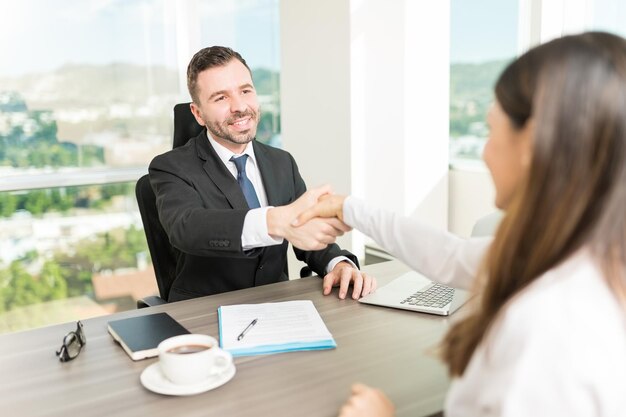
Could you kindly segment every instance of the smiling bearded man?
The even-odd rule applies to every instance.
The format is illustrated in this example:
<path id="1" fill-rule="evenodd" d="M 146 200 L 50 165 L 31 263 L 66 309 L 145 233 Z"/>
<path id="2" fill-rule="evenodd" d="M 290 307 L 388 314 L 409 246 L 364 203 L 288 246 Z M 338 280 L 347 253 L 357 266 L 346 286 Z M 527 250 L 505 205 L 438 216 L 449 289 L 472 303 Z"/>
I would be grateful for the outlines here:
<path id="1" fill-rule="evenodd" d="M 297 229 L 290 224 L 300 212 L 317 201 L 320 191 L 308 192 L 293 157 L 285 151 L 259 143 L 255 138 L 260 118 L 259 104 L 250 69 L 243 58 L 230 48 L 216 46 L 202 49 L 191 59 L 187 74 L 188 89 L 193 101 L 189 107 L 197 122 L 207 129 L 183 146 L 156 157 L 149 166 L 150 182 L 155 193 L 159 218 L 177 255 L 176 276 L 169 293 L 169 302 L 288 280 L 287 269 L 287 243 L 292 242 L 297 259 L 307 263 L 314 272 L 324 278 L 321 286 L 325 295 L 329 294 L 334 286 L 338 286 L 340 299 L 348 296 L 349 285 L 353 286 L 350 296 L 355 299 L 374 290 L 376 286 L 375 279 L 359 271 L 357 257 L 334 244 L 336 237 L 350 229 L 337 219 L 314 219 Z"/>

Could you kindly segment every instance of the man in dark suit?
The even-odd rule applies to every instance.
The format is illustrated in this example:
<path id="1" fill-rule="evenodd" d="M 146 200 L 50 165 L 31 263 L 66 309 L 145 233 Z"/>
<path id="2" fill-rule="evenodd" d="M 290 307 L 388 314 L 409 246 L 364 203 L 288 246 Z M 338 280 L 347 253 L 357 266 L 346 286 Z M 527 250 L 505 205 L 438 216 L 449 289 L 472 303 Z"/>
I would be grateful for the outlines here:
<path id="1" fill-rule="evenodd" d="M 306 192 L 306 186 L 291 155 L 285 151 L 267 146 L 254 140 L 260 116 L 259 106 L 250 71 L 245 61 L 237 52 L 225 47 L 202 48 L 192 59 L 187 70 L 188 89 L 192 98 L 191 110 L 199 124 L 206 126 L 206 130 L 183 146 L 156 157 L 149 166 L 150 181 L 155 193 L 160 220 L 173 246 L 179 250 L 176 278 L 170 291 L 169 302 L 287 280 L 287 245 L 291 241 L 297 258 L 307 263 L 315 273 L 323 277 L 323 293 L 330 294 L 332 286 L 339 286 L 339 298 L 346 298 L 349 285 L 353 285 L 352 298 L 357 298 L 374 290 L 376 286 L 375 279 L 359 271 L 356 257 L 333 243 L 348 227 L 336 219 L 315 219 L 295 229 L 291 224 L 298 214 L 316 202 L 318 197 L 329 189 Z"/>

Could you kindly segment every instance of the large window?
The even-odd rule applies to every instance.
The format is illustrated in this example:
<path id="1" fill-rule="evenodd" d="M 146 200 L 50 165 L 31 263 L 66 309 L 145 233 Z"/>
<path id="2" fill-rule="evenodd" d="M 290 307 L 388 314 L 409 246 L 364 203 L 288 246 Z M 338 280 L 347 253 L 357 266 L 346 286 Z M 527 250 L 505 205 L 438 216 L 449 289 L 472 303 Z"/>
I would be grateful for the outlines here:
<path id="1" fill-rule="evenodd" d="M 133 308 L 136 299 L 157 291 L 133 190 L 136 179 L 145 173 L 148 162 L 156 155 L 172 148 L 172 108 L 176 103 L 189 101 L 184 70 L 192 54 L 205 45 L 227 45 L 241 52 L 252 69 L 262 108 L 258 140 L 280 146 L 278 0 L 227 1 L 207 0 L 139 0 L 117 1 L 79 0 L 25 0 L 4 5 L 0 17 L 0 145 L 0 333 Z"/>
<path id="2" fill-rule="evenodd" d="M 120 183 L 98 186 L 66 187 L 0 193 L 0 295 L 0 332 L 13 331 L 35 326 L 134 308 L 135 300 L 157 291 L 154 276 L 149 265 L 149 256 L 140 218 L 135 208 L 134 183 Z"/>
<path id="3" fill-rule="evenodd" d="M 481 0 L 475 1 L 451 0 L 450 75 L 450 159 L 452 164 L 470 164 L 480 160 L 485 141 L 488 133 L 485 121 L 486 113 L 493 100 L 493 87 L 497 77 L 509 61 L 516 56 L 518 45 L 518 0 Z"/>
<path id="4" fill-rule="evenodd" d="M 611 32 L 619 35 L 626 38 L 626 27 L 623 22 L 626 21 L 626 3 L 622 0 L 594 0 L 592 3 L 591 21 L 589 25 L 594 29 Z"/>
<path id="5" fill-rule="evenodd" d="M 519 53 L 534 45 L 545 42 L 557 37 L 586 30 L 600 30 L 626 36 L 626 28 L 623 23 L 626 18 L 626 3 L 621 0 L 598 0 L 582 1 L 554 0 L 479 0 L 475 1 L 451 0 L 451 22 L 450 159 L 453 167 L 468 167 L 479 161 L 487 134 L 484 118 L 493 97 L 492 91 L 495 80 L 506 64 Z"/>

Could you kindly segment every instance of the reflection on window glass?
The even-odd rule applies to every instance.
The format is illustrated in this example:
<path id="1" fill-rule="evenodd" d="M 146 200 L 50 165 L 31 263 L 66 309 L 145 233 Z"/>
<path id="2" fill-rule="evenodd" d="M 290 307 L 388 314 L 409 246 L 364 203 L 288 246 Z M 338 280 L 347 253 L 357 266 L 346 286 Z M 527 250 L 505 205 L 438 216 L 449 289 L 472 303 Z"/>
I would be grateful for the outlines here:
<path id="1" fill-rule="evenodd" d="M 25 176 L 40 178 L 54 170 L 69 182 L 87 168 L 104 168 L 103 172 L 123 167 L 145 167 L 154 156 L 171 149 L 173 105 L 190 100 L 186 88 L 186 65 L 196 50 L 209 45 L 227 45 L 242 53 L 252 70 L 262 112 L 258 140 L 280 147 L 278 0 L 135 0 L 113 1 L 89 0 L 23 0 L 3 5 L 0 18 L 0 177 Z M 46 183 L 38 189 L 0 192 L 0 333 L 79 319 L 136 307 L 134 300 L 158 292 L 134 195 L 134 178 L 122 178 L 130 183 L 72 187 Z"/>
<path id="2" fill-rule="evenodd" d="M 278 0 L 234 1 L 188 1 L 200 12 L 189 22 L 180 22 L 177 17 L 181 4 L 165 0 L 125 1 L 45 0 L 24 0 L 3 8 L 0 18 L 0 127 L 0 169 L 7 171 L 46 167 L 145 166 L 156 155 L 171 148 L 173 105 L 189 100 L 185 85 L 186 74 L 179 61 L 187 62 L 191 57 L 177 56 L 177 41 L 197 32 L 198 38 L 191 42 L 199 47 L 221 44 L 239 50 L 249 62 L 258 90 L 263 112 L 259 130 L 259 141 L 279 144 L 280 123 L 279 106 Z M 198 25 L 198 30 L 191 30 L 190 24 Z"/>
<path id="3" fill-rule="evenodd" d="M 134 308 L 137 299 L 158 293 L 134 194 L 134 182 L 96 186 L 60 188 L 0 193 L 0 333 L 97 315 Z"/>
<path id="4" fill-rule="evenodd" d="M 488 132 L 485 120 L 487 111 L 493 100 L 493 87 L 498 75 L 516 54 L 517 38 L 518 0 L 480 0 L 476 1 L 452 0 L 451 5 L 450 131 L 450 159 L 453 164 L 461 160 L 480 160 Z"/>
<path id="5" fill-rule="evenodd" d="M 15 169 L 51 167 L 143 166 L 156 154 L 167 150 L 171 142 L 170 113 L 179 96 L 178 75 L 173 47 L 175 40 L 172 22 L 165 10 L 165 2 L 161 0 L 117 2 L 69 0 L 24 0 L 3 8 L 1 32 L 5 32 L 0 47 L 3 58 L 0 69 L 0 166 Z"/>
<path id="6" fill-rule="evenodd" d="M 245 1 L 236 2 L 219 0 L 208 0 L 199 3 L 199 10 L 202 46 L 222 45 L 232 47 L 240 53 L 250 66 L 261 109 L 261 118 L 257 131 L 256 139 L 272 146 L 281 147 L 280 130 L 279 55 L 279 7 L 278 0 L 267 0 Z"/>

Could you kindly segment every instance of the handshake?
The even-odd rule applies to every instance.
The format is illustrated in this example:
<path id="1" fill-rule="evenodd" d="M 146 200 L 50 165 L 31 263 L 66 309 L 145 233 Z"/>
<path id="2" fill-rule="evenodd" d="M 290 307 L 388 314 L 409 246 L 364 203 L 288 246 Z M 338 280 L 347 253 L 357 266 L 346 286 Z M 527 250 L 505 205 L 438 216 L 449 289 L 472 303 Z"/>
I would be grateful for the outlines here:
<path id="1" fill-rule="evenodd" d="M 351 228 L 343 222 L 343 203 L 346 197 L 333 194 L 330 186 L 326 185 L 309 190 L 291 204 L 270 209 L 267 213 L 267 221 L 268 231 L 271 236 L 283 238 L 289 241 L 293 246 L 303 250 L 320 250 L 335 242 L 336 238 L 351 230 Z"/>

